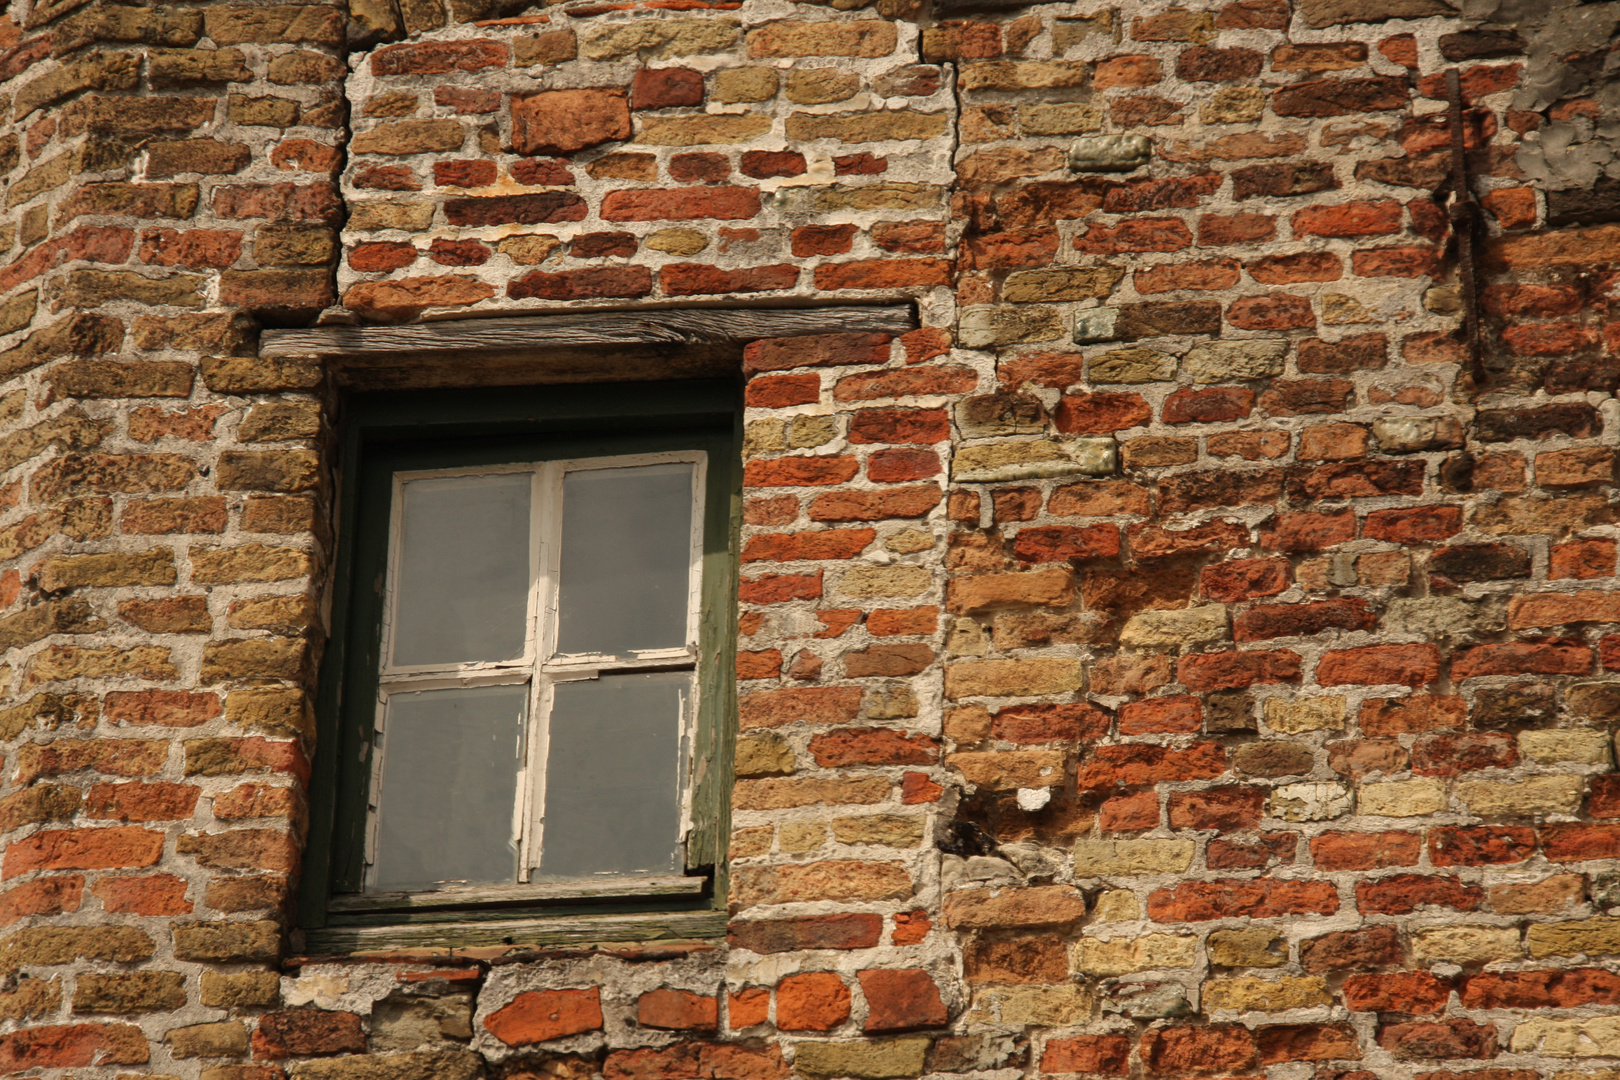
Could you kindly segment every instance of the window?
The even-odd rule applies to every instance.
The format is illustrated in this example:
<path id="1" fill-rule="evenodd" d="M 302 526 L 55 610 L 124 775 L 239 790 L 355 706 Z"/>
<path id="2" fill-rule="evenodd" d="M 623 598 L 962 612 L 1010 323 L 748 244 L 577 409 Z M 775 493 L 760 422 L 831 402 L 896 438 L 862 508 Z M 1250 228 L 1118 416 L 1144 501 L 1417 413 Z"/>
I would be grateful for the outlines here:
<path id="1" fill-rule="evenodd" d="M 529 928 L 542 938 L 559 917 L 609 916 L 620 932 L 655 911 L 713 911 L 724 825 L 723 746 L 731 726 L 730 635 L 738 458 L 733 384 L 693 382 L 355 397 L 345 449 L 343 525 L 332 655 L 322 675 L 323 750 L 313 791 L 312 832 L 301 922 L 354 944 L 378 938 L 357 930 L 408 923 L 548 917 Z"/>

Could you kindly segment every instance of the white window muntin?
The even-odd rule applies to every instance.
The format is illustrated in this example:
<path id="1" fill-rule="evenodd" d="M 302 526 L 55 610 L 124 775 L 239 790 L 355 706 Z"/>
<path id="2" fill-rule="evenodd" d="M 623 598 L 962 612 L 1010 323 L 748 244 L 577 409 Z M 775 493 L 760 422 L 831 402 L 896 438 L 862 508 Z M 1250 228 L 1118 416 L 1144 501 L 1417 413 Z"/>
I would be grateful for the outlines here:
<path id="1" fill-rule="evenodd" d="M 545 771 L 554 684 L 597 677 L 599 673 L 690 669 L 692 674 L 679 725 L 681 818 L 678 831 L 683 845 L 692 828 L 691 750 L 698 711 L 697 641 L 701 615 L 701 587 L 707 455 L 704 451 L 679 451 L 499 465 L 396 472 L 391 485 L 388 563 L 385 579 L 374 741 L 368 798 L 365 861 L 368 886 L 376 856 L 379 799 L 385 771 L 386 741 L 383 737 L 388 700 L 393 693 L 472 686 L 529 684 L 524 766 L 518 776 L 519 805 L 514 808 L 512 828 L 519 846 L 518 883 L 527 883 L 539 859 L 544 825 Z M 391 662 L 402 541 L 403 485 L 413 479 L 530 473 L 531 477 L 530 574 L 523 655 L 512 660 L 394 666 Z M 589 654 L 557 654 L 564 477 L 570 472 L 676 463 L 692 463 L 692 504 L 685 646 L 635 651 L 629 657 Z"/>

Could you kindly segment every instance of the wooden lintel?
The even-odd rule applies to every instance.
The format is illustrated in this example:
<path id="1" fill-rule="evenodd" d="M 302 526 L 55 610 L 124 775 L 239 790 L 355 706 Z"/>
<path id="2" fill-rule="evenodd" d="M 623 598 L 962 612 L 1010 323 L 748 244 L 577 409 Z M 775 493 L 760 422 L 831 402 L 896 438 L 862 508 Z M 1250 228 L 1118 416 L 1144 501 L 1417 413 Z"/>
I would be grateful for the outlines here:
<path id="1" fill-rule="evenodd" d="M 839 306 L 790 309 L 686 309 L 544 315 L 443 321 L 402 326 L 332 326 L 307 329 L 264 330 L 259 355 L 268 358 L 373 358 L 443 353 L 470 355 L 553 349 L 624 346 L 741 345 L 752 340 L 834 333 L 873 332 L 899 335 L 916 327 L 916 316 L 911 305 Z"/>

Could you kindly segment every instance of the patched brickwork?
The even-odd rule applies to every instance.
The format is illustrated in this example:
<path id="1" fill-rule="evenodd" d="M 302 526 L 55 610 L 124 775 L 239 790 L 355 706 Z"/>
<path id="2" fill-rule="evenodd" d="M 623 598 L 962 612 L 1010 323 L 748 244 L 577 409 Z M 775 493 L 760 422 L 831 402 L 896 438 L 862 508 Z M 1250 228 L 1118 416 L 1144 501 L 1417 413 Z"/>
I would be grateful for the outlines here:
<path id="1" fill-rule="evenodd" d="M 1306 1080 L 1564 1080 L 1611 1076 L 1620 1052 L 1620 788 L 1614 774 L 1620 637 L 1615 476 L 1620 212 L 1604 161 L 1615 5 L 1550 5 L 1526 30 L 1433 0 L 1288 0 L 948 9 L 898 0 L 492 4 L 481 0 L 140 6 L 39 0 L 0 21 L 0 378 L 1 740 L 0 1073 L 189 1080 L 833 1080 L 975 1075 Z M 723 939 L 433 946 L 355 956 L 311 955 L 291 904 L 307 840 L 316 679 L 330 613 L 340 392 L 366 375 L 258 349 L 263 328 L 702 305 L 795 306 L 813 302 L 914 304 L 915 330 L 765 338 L 741 350 L 745 411 L 729 928 Z M 1445 71 L 1460 70 L 1467 165 L 1483 211 L 1476 253 L 1485 349 L 1477 369 L 1464 344 Z M 435 375 L 431 357 L 412 369 L 413 385 L 546 381 L 524 364 Z"/>

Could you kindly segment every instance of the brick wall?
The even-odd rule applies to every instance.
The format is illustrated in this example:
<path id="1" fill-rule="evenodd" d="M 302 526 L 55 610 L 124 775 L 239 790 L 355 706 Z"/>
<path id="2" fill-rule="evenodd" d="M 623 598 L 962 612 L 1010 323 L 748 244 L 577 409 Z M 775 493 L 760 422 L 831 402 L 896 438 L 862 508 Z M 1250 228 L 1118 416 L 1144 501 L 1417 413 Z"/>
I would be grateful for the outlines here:
<path id="1" fill-rule="evenodd" d="M 1360 1080 L 1537 1080 L 1612 1075 L 1620 1052 L 1620 789 L 1612 782 L 1620 655 L 1614 491 L 1620 234 L 1612 180 L 1570 188 L 1572 160 L 1601 162 L 1611 5 L 1548 5 L 1534 34 L 1462 20 L 1439 0 L 1246 0 L 1200 6 L 1046 4 L 965 16 L 904 3 L 667 0 L 509 9 L 470 0 L 146 7 L 64 2 L 14 6 L 0 27 L 5 205 L 0 221 L 0 642 L 6 647 L 0 788 L 0 1073 L 219 1080 L 747 1080 L 1052 1075 Z M 838 334 L 749 346 L 730 935 L 722 941 L 303 957 L 289 904 L 304 840 L 314 686 L 330 560 L 333 373 L 312 362 L 257 357 L 260 327 L 718 302 L 800 303 L 915 300 L 921 328 L 902 336 Z M 1482 372 L 1462 347 L 1443 72 L 1461 68 L 1470 169 L 1484 207 Z M 1152 161 L 1122 174 L 1067 170 L 1070 143 L 1104 133 L 1147 137 Z"/>

